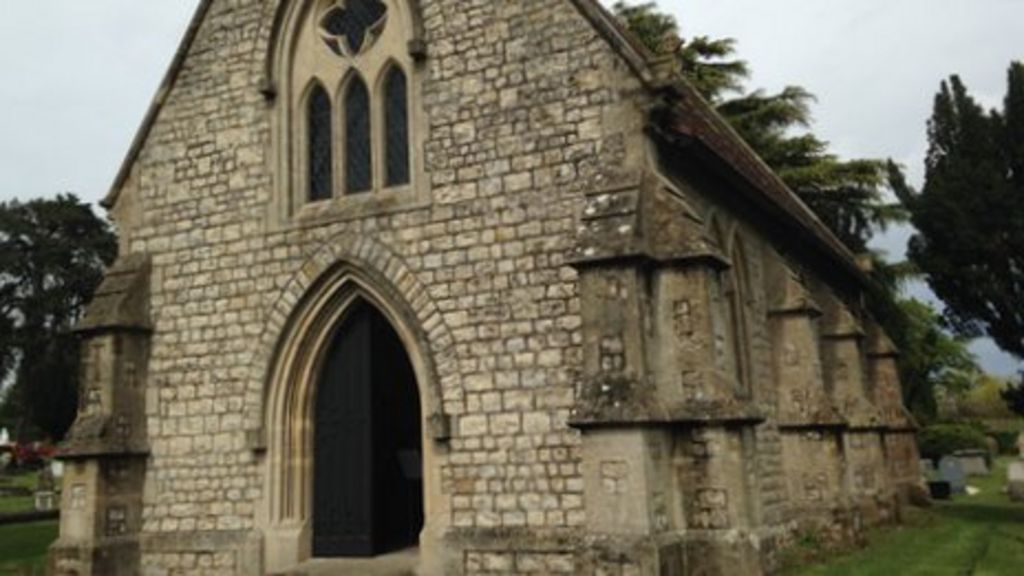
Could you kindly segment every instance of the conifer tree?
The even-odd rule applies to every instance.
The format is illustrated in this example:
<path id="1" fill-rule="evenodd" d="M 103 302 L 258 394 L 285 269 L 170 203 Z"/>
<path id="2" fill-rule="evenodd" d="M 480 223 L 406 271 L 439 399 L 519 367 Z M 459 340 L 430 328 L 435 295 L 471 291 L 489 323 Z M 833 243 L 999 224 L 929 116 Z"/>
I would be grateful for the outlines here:
<path id="1" fill-rule="evenodd" d="M 924 187 L 919 194 L 904 184 L 895 187 L 918 232 L 910 239 L 909 258 L 924 274 L 932 290 L 946 304 L 945 317 L 959 333 L 974 336 L 988 335 L 1006 352 L 1024 359 L 1024 64 L 1013 63 L 1008 74 L 1008 90 L 1002 111 L 986 112 L 971 96 L 961 79 L 955 75 L 941 85 L 928 128 L 929 147 Z"/>

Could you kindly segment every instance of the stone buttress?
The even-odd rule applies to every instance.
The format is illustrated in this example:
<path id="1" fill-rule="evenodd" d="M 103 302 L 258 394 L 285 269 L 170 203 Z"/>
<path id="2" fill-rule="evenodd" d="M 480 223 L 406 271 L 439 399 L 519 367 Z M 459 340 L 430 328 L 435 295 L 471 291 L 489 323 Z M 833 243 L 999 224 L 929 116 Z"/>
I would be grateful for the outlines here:
<path id="1" fill-rule="evenodd" d="M 916 440 L 918 425 L 903 403 L 898 363 L 899 351 L 879 325 L 873 322 L 868 324 L 868 367 L 874 401 L 881 411 L 884 425 L 883 437 L 885 458 L 896 495 L 901 506 L 928 500 L 927 488 L 923 485 L 920 469 L 920 457 Z"/>
<path id="2" fill-rule="evenodd" d="M 85 316 L 76 329 L 82 340 L 82 359 L 78 416 L 58 456 L 66 463 L 61 508 L 61 537 L 51 548 L 50 571 L 57 576 L 116 575 L 132 576 L 140 572 L 139 534 L 142 522 L 142 501 L 148 454 L 145 386 L 150 344 L 149 286 L 150 262 L 146 256 L 131 255 L 120 258 L 108 272 Z"/>
<path id="3" fill-rule="evenodd" d="M 755 574 L 761 571 L 757 493 L 754 487 L 754 428 L 764 418 L 716 362 L 715 285 L 718 275 L 731 264 L 703 234 L 704 228 L 684 200 L 654 181 L 615 183 L 588 195 L 573 264 L 579 272 L 584 335 L 583 374 L 571 423 L 582 431 L 587 537 L 579 567 L 583 574 L 624 571 L 645 575 L 720 574 Z"/>
<path id="4" fill-rule="evenodd" d="M 769 290 L 774 300 L 769 316 L 774 352 L 774 375 L 778 390 L 777 422 L 783 438 L 783 458 L 786 471 L 790 517 L 799 524 L 801 530 L 825 535 L 828 540 L 837 541 L 851 538 L 850 503 L 844 480 L 845 461 L 843 433 L 847 423 L 826 392 L 824 384 L 818 322 L 823 313 L 796 274 L 787 266 L 779 261 Z"/>
<path id="5" fill-rule="evenodd" d="M 848 424 L 843 439 L 846 460 L 844 479 L 853 504 L 855 529 L 880 524 L 893 518 L 894 504 L 891 481 L 886 469 L 883 441 L 884 424 L 881 412 L 871 401 L 866 372 L 865 334 L 861 323 L 838 298 L 830 297 L 827 301 L 822 337 L 822 352 L 825 369 L 825 382 L 834 403 Z"/>

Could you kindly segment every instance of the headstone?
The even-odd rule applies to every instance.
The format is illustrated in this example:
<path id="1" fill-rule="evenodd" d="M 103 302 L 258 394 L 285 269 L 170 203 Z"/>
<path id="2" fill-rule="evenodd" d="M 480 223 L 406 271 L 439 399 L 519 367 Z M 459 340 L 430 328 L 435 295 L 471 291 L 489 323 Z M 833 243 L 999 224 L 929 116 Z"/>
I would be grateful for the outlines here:
<path id="1" fill-rule="evenodd" d="M 0 430 L 0 446 L 6 446 L 10 444 L 10 438 L 8 430 L 5 427 Z"/>
<path id="2" fill-rule="evenodd" d="M 990 474 L 987 457 L 987 452 L 983 450 L 962 450 L 954 453 L 954 457 L 958 459 L 965 474 L 969 476 L 986 476 Z"/>
<path id="3" fill-rule="evenodd" d="M 37 483 L 37 489 L 35 493 L 35 510 L 41 512 L 53 511 L 56 507 L 55 483 L 54 476 L 50 467 L 43 467 L 39 473 Z"/>
<path id="4" fill-rule="evenodd" d="M 952 456 L 945 456 L 940 461 L 938 469 L 940 481 L 949 482 L 952 493 L 956 494 L 960 494 L 964 493 L 966 486 L 966 476 L 959 458 Z"/>
<path id="5" fill-rule="evenodd" d="M 2 472 L 8 468 L 11 464 L 13 457 L 9 452 L 0 452 L 0 472 Z"/>
<path id="6" fill-rule="evenodd" d="M 35 493 L 35 510 L 38 512 L 48 512 L 56 509 L 56 494 L 52 491 L 40 491 Z"/>
<path id="7" fill-rule="evenodd" d="M 1024 431 L 1018 434 L 1017 445 L 1020 457 L 1024 459 Z"/>
<path id="8" fill-rule="evenodd" d="M 1011 463 L 1008 469 L 1008 492 L 1012 501 L 1017 502 L 1024 502 L 1024 460 L 1019 460 Z"/>

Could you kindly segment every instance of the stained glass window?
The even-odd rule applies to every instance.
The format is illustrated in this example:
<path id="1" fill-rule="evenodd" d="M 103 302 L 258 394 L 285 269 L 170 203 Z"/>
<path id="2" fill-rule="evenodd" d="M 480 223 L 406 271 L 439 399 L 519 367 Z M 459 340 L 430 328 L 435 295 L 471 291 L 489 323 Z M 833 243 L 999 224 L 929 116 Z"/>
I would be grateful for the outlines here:
<path id="1" fill-rule="evenodd" d="M 325 90 L 321 86 L 317 85 L 309 96 L 307 113 L 308 125 L 308 156 L 309 200 L 314 202 L 328 199 L 332 197 L 333 179 L 332 158 L 332 107 L 330 98 Z"/>
<path id="2" fill-rule="evenodd" d="M 369 95 L 366 85 L 360 78 L 356 77 L 350 83 L 345 99 L 346 125 L 346 193 L 353 194 L 370 191 L 373 185 L 372 166 L 371 129 Z"/>
<path id="3" fill-rule="evenodd" d="M 387 15 L 387 6 L 379 0 L 347 0 L 344 5 L 334 6 L 324 15 L 321 26 L 328 36 L 328 45 L 336 52 L 341 53 L 341 42 L 346 44 L 350 55 L 358 55 L 371 42 L 384 26 Z"/>
<path id="4" fill-rule="evenodd" d="M 402 70 L 396 66 L 389 71 L 385 81 L 385 137 L 387 186 L 393 186 L 404 185 L 410 183 L 408 97 L 406 76 Z"/>

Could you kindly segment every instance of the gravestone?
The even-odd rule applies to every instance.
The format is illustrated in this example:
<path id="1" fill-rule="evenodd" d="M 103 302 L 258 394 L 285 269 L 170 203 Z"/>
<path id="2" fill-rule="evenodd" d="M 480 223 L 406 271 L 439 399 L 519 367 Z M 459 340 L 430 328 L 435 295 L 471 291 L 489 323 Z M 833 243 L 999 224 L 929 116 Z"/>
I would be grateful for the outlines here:
<path id="1" fill-rule="evenodd" d="M 1024 432 L 1021 432 L 1018 436 L 1017 445 L 1020 457 L 1024 459 Z"/>
<path id="2" fill-rule="evenodd" d="M 964 493 L 966 488 L 966 475 L 959 458 L 952 456 L 945 456 L 940 461 L 938 470 L 940 480 L 950 483 L 951 493 L 958 494 Z"/>
<path id="3" fill-rule="evenodd" d="M 0 447 L 10 445 L 10 438 L 8 430 L 5 428 L 0 428 Z"/>
<path id="4" fill-rule="evenodd" d="M 1011 463 L 1008 469 L 1008 492 L 1012 501 L 1017 502 L 1024 502 L 1024 460 L 1018 460 Z"/>
<path id="5" fill-rule="evenodd" d="M 35 510 L 41 512 L 46 512 L 56 509 L 56 503 L 55 482 L 52 470 L 48 467 L 44 467 L 39 472 L 37 488 L 35 495 Z"/>
<path id="6" fill-rule="evenodd" d="M 987 457 L 987 452 L 983 450 L 962 450 L 954 453 L 954 457 L 958 459 L 965 474 L 969 476 L 986 476 L 990 474 Z"/>

